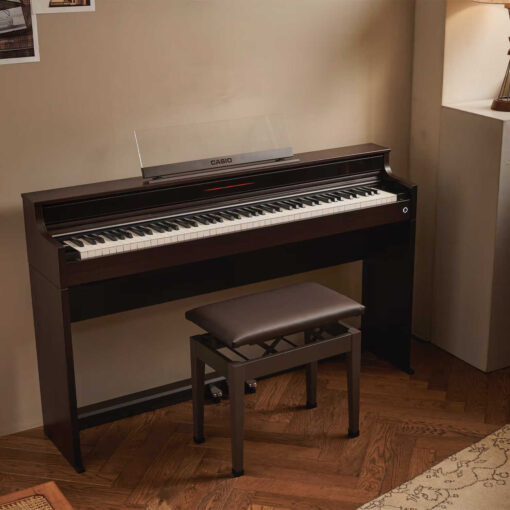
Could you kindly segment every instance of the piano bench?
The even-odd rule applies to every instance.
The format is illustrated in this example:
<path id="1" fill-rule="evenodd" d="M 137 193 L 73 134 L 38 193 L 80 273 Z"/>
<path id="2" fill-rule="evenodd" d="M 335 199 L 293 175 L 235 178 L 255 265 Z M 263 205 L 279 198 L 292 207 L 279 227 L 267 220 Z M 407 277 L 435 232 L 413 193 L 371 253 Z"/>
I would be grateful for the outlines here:
<path id="1" fill-rule="evenodd" d="M 365 308 L 351 299 L 316 283 L 297 284 L 208 305 L 191 310 L 186 313 L 186 318 L 206 330 L 206 334 L 192 336 L 190 340 L 192 381 L 194 442 L 204 443 L 204 399 L 205 363 L 227 379 L 229 390 L 232 451 L 232 470 L 234 477 L 243 475 L 244 401 L 245 380 L 266 376 L 304 365 L 306 369 L 307 408 L 311 409 L 317 406 L 316 394 L 318 361 L 343 353 L 348 353 L 348 402 L 349 422 L 348 437 L 359 436 L 359 394 L 361 335 L 360 331 L 342 323 L 340 319 L 361 315 Z M 304 333 L 299 340 L 285 338 L 296 333 Z"/>

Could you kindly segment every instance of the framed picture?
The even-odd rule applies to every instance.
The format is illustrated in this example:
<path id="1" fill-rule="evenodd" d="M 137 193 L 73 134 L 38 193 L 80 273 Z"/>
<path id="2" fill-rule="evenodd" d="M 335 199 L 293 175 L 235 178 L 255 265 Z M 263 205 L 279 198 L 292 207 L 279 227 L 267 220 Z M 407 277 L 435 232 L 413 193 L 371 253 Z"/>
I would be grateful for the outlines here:
<path id="1" fill-rule="evenodd" d="M 30 0 L 0 0 L 0 64 L 7 64 L 40 61 L 39 53 L 36 16 L 32 9 Z"/>
<path id="2" fill-rule="evenodd" d="M 32 0 L 35 13 L 37 14 L 52 13 L 61 13 L 86 12 L 95 11 L 95 0 Z"/>

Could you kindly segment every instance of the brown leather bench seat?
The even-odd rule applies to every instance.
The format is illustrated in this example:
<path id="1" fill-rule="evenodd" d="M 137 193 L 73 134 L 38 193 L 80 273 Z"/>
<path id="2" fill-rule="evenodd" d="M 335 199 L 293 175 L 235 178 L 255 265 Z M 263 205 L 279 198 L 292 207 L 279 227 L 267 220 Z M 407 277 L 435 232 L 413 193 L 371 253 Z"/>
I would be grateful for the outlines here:
<path id="1" fill-rule="evenodd" d="M 185 317 L 199 326 L 230 347 L 236 347 L 265 341 L 269 339 L 304 331 L 346 318 L 361 315 L 364 310 L 363 306 L 349 298 L 315 282 L 306 282 L 286 286 L 278 289 L 253 294 L 199 307 L 187 312 Z"/>

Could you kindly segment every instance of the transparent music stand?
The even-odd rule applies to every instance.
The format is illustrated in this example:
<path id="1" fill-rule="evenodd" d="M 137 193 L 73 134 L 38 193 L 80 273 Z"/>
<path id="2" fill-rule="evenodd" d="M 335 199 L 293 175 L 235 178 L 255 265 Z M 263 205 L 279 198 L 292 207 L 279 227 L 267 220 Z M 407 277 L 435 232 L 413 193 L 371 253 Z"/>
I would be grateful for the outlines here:
<path id="1" fill-rule="evenodd" d="M 259 116 L 239 119 L 171 126 L 136 130 L 135 135 L 143 178 L 147 180 L 157 180 L 190 173 L 228 167 L 258 167 L 285 163 L 298 160 L 293 153 L 283 119 L 276 116 Z"/>

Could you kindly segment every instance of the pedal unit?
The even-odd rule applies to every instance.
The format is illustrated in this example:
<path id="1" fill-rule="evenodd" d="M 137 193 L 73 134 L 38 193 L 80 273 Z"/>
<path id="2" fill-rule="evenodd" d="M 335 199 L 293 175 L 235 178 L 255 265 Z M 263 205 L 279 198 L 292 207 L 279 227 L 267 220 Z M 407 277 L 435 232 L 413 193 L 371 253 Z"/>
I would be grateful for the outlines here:
<path id="1" fill-rule="evenodd" d="M 210 398 L 215 402 L 213 403 L 219 403 L 221 400 L 223 396 L 223 392 L 219 387 L 214 384 L 209 384 L 208 386 L 208 390 Z"/>
<path id="2" fill-rule="evenodd" d="M 250 379 L 245 382 L 245 386 L 246 392 L 247 393 L 251 394 L 256 393 L 257 385 L 257 381 L 254 379 Z"/>

